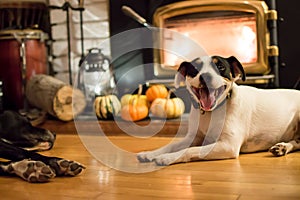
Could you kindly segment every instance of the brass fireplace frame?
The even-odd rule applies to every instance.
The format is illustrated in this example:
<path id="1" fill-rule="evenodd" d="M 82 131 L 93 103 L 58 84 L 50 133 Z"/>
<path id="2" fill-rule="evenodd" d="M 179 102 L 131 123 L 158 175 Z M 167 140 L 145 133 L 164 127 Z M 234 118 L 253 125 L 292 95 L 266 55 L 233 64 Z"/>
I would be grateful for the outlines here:
<path id="1" fill-rule="evenodd" d="M 257 20 L 256 26 L 257 42 L 257 61 L 254 63 L 244 63 L 245 69 L 247 75 L 250 75 L 250 81 L 256 83 L 266 83 L 275 77 L 270 74 L 272 70 L 270 66 L 269 59 L 271 57 L 278 57 L 279 53 L 279 49 L 278 46 L 270 43 L 270 31 L 268 28 L 268 21 L 273 20 L 273 21 L 277 20 L 277 14 L 276 10 L 269 9 L 265 1 L 259 0 L 249 0 L 247 1 L 239 0 L 188 0 L 174 3 L 163 6 L 157 9 L 153 16 L 153 25 L 160 28 L 164 28 L 165 24 L 164 23 L 166 19 L 176 16 L 190 14 L 198 12 L 223 11 L 223 10 L 254 13 Z M 177 65 L 174 69 L 165 68 L 160 64 L 164 62 L 164 56 L 162 51 L 155 48 L 153 53 L 154 59 L 154 75 L 158 78 L 164 78 L 173 76 L 175 74 Z M 160 32 L 159 39 L 159 44 L 162 44 L 163 32 Z M 251 74 L 254 78 L 251 81 Z"/>

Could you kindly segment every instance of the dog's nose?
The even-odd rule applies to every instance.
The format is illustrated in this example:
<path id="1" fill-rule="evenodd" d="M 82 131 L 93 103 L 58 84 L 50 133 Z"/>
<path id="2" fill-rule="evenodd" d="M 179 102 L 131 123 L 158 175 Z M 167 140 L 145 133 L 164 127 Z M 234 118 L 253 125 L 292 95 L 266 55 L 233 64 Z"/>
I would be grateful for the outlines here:
<path id="1" fill-rule="evenodd" d="M 46 130 L 47 139 L 46 137 L 45 139 L 49 142 L 54 142 L 56 139 L 56 133 L 48 130 Z"/>

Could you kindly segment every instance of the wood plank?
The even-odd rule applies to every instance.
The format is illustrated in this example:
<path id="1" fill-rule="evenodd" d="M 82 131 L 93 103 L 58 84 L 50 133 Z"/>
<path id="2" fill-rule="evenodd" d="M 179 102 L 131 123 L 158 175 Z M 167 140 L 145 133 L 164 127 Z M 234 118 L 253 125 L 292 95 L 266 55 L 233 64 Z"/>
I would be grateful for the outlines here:
<path id="1" fill-rule="evenodd" d="M 300 199 L 300 152 L 295 152 L 283 157 L 272 157 L 269 152 L 264 152 L 249 154 L 243 154 L 237 159 L 184 163 L 165 167 L 155 171 L 146 173 L 125 173 L 104 165 L 91 155 L 82 142 L 77 134 L 70 134 L 69 130 L 75 128 L 70 126 L 65 134 L 64 124 L 59 124 L 63 127 L 54 127 L 57 131 L 57 140 L 52 150 L 41 153 L 45 155 L 62 157 L 83 163 L 87 168 L 79 176 L 73 177 L 57 177 L 45 184 L 31 184 L 24 181 L 17 177 L 0 177 L 0 187 L 1 199 L 103 199 L 107 200 L 112 199 L 120 199 L 124 200 L 131 199 L 227 199 L 231 200 L 266 199 Z M 112 134 L 108 138 L 113 144 L 126 151 L 135 152 L 143 150 L 156 148 L 164 145 L 171 141 L 172 137 L 165 137 L 161 136 L 144 139 L 129 136 Z M 105 152 L 101 152 L 101 147 L 99 153 Z"/>

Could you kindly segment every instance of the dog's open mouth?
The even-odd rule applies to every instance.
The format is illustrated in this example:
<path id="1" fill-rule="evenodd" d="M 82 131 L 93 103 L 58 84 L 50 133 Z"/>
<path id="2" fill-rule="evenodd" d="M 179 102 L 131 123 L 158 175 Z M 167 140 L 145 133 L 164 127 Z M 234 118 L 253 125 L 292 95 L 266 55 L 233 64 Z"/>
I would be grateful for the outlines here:
<path id="1" fill-rule="evenodd" d="M 224 92 L 226 88 L 226 85 L 222 85 L 222 86 L 216 89 L 214 88 L 210 88 L 204 87 L 200 88 L 194 87 L 192 85 L 192 90 L 193 92 L 197 97 L 201 105 L 201 108 L 205 111 L 210 111 L 214 109 L 217 105 L 216 106 L 217 101 L 221 96 Z"/>

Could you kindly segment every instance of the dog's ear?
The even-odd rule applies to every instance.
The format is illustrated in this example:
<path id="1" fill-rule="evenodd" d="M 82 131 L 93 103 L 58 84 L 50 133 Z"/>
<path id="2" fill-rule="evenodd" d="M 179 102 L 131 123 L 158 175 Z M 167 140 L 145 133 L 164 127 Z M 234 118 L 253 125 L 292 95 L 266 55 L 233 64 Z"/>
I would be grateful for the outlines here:
<path id="1" fill-rule="evenodd" d="M 175 76 L 174 85 L 175 83 L 175 88 L 179 88 L 180 84 L 180 83 L 185 81 L 186 76 L 195 77 L 198 73 L 198 71 L 195 66 L 194 61 L 190 62 L 186 62 L 186 61 L 181 63 Z"/>
<path id="2" fill-rule="evenodd" d="M 185 76 L 184 76 L 179 72 L 178 71 L 175 75 L 174 84 L 176 89 L 180 87 L 180 83 L 185 81 Z"/>
<path id="3" fill-rule="evenodd" d="M 188 64 L 188 62 L 185 62 L 181 63 L 178 69 L 176 74 L 175 75 L 174 83 L 175 87 L 175 88 L 179 88 L 180 87 L 180 83 L 185 81 L 185 77 L 187 73 L 187 71 L 186 67 Z"/>
<path id="4" fill-rule="evenodd" d="M 231 73 L 233 78 L 237 77 L 236 76 L 236 75 L 240 75 L 243 81 L 247 80 L 246 79 L 245 71 L 244 71 L 243 67 L 236 57 L 232 56 L 229 57 L 225 59 L 227 60 L 227 61 L 230 65 Z"/>

